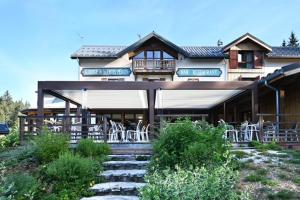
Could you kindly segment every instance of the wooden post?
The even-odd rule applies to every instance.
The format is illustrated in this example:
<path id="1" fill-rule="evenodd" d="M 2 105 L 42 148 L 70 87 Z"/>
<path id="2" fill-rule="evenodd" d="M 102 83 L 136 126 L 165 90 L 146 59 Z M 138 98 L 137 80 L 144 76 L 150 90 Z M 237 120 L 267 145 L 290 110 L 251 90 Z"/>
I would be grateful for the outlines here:
<path id="1" fill-rule="evenodd" d="M 251 91 L 251 95 L 252 99 L 251 97 L 252 107 L 252 122 L 255 123 L 258 121 L 258 115 L 257 117 L 258 111 L 258 89 L 257 82 L 253 87 Z"/>
<path id="2" fill-rule="evenodd" d="M 77 106 L 76 111 L 76 118 L 77 116 L 76 121 L 76 122 L 80 122 L 81 108 L 81 106 Z"/>
<path id="3" fill-rule="evenodd" d="M 237 122 L 237 107 L 235 103 L 234 105 L 233 112 L 234 122 Z"/>
<path id="4" fill-rule="evenodd" d="M 38 131 L 41 130 L 42 130 L 44 115 L 44 90 L 38 86 L 38 90 L 37 107 L 37 127 Z"/>
<path id="5" fill-rule="evenodd" d="M 107 116 L 105 115 L 103 115 L 103 120 L 104 126 L 103 124 L 104 137 L 104 141 L 106 144 L 107 140 L 107 137 L 108 139 L 107 134 Z"/>
<path id="6" fill-rule="evenodd" d="M 223 105 L 223 114 L 224 120 L 226 123 L 226 102 L 224 102 Z"/>
<path id="7" fill-rule="evenodd" d="M 70 124 L 71 120 L 70 115 L 70 101 L 65 101 L 65 111 L 64 126 L 64 131 L 69 132 L 70 130 Z"/>
<path id="8" fill-rule="evenodd" d="M 22 146 L 24 143 L 24 118 L 21 116 L 19 116 L 19 132 L 20 142 Z"/>
<path id="9" fill-rule="evenodd" d="M 154 125 L 155 109 L 155 90 L 153 89 L 149 89 L 148 92 L 148 111 L 150 127 L 150 132 L 154 134 Z"/>

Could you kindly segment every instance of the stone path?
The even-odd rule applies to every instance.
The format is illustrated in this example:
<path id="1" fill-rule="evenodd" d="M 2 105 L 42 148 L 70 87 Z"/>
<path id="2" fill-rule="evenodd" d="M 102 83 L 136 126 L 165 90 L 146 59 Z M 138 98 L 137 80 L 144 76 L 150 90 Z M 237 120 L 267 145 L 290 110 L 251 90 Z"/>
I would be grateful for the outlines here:
<path id="1" fill-rule="evenodd" d="M 98 175 L 101 176 L 105 183 L 100 183 L 95 185 L 90 189 L 95 192 L 96 196 L 86 198 L 82 198 L 82 200 L 138 200 L 138 189 L 145 185 L 144 180 L 144 176 L 146 173 L 146 168 L 149 163 L 150 155 L 110 155 L 110 161 L 105 162 L 104 165 L 105 171 Z M 143 161 L 139 161 L 142 157 Z M 144 159 L 147 159 L 146 162 Z"/>

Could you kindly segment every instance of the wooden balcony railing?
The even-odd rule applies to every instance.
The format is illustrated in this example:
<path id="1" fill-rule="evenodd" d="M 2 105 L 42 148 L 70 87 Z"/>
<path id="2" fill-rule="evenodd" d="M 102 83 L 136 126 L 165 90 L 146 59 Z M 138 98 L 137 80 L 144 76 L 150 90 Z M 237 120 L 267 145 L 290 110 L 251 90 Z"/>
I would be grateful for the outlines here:
<path id="1" fill-rule="evenodd" d="M 176 64 L 175 60 L 133 60 L 132 63 L 133 71 L 136 72 L 166 72 L 170 73 L 170 72 L 174 73 L 176 68 Z"/>

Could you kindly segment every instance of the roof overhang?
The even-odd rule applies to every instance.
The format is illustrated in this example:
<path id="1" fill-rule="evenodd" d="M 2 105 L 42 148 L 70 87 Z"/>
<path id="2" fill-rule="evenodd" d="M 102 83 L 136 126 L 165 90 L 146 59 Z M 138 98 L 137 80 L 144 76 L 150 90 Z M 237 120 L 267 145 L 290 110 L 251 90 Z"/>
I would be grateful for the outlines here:
<path id="1" fill-rule="evenodd" d="M 224 46 L 223 50 L 224 52 L 228 51 L 231 47 L 235 46 L 240 43 L 248 39 L 254 42 L 255 43 L 268 51 L 272 51 L 272 50 L 271 46 L 270 46 L 261 40 L 254 36 L 249 33 L 247 33 L 243 35 L 230 43 L 225 46 Z"/>

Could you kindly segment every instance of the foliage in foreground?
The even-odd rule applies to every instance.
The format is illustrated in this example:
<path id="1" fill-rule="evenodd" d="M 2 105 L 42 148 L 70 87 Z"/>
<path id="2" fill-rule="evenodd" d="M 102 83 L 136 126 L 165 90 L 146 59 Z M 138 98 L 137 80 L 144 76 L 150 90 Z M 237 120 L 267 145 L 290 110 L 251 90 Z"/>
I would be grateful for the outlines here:
<path id="1" fill-rule="evenodd" d="M 17 128 L 13 128 L 11 129 L 9 134 L 2 137 L 0 137 L 0 150 L 4 150 L 6 148 L 10 147 L 14 147 L 20 144 L 19 137 L 19 133 Z"/>
<path id="2" fill-rule="evenodd" d="M 61 153 L 68 152 L 69 150 L 69 139 L 67 135 L 63 134 L 56 134 L 49 131 L 48 129 L 44 128 L 40 135 L 39 136 L 35 138 L 36 148 L 36 155 L 37 159 L 43 163 L 47 163 L 52 161 L 58 158 Z"/>
<path id="3" fill-rule="evenodd" d="M 90 157 L 96 159 L 102 159 L 106 156 L 111 152 L 111 149 L 109 145 L 105 143 L 96 143 L 91 139 L 82 139 L 78 144 L 76 151 L 78 154 L 84 157 Z"/>
<path id="4" fill-rule="evenodd" d="M 91 158 L 84 158 L 78 155 L 75 155 L 69 152 L 63 154 L 56 160 L 50 163 L 45 170 L 44 175 L 45 180 L 47 183 L 47 187 L 51 187 L 51 193 L 57 194 L 56 198 L 61 199 L 77 199 L 81 196 L 87 193 L 88 188 L 93 182 L 99 171 L 99 163 Z"/>
<path id="5" fill-rule="evenodd" d="M 282 150 L 282 148 L 277 142 L 273 141 L 269 143 L 263 143 L 256 141 L 252 141 L 249 143 L 249 147 L 253 147 L 260 151 L 275 150 Z"/>
<path id="6" fill-rule="evenodd" d="M 186 170 L 177 168 L 175 172 L 171 170 L 165 170 L 161 172 L 156 171 L 151 175 L 146 176 L 147 185 L 141 189 L 141 199 L 144 200 L 203 200 L 220 199 L 224 200 L 239 199 L 241 198 L 233 188 L 234 188 L 237 182 L 238 173 L 233 171 L 229 168 L 223 167 L 218 167 L 211 170 L 204 168 L 197 168 L 193 170 Z"/>
<path id="7" fill-rule="evenodd" d="M 185 168 L 207 166 L 211 167 L 220 165 L 228 161 L 230 147 L 227 141 L 223 137 L 224 129 L 220 127 L 213 127 L 205 122 L 201 122 L 197 124 L 188 119 L 178 119 L 174 124 L 169 123 L 163 130 L 159 138 L 155 143 L 153 149 L 154 153 L 151 166 L 156 169 L 164 169 L 169 168 L 173 169 L 177 165 Z"/>

